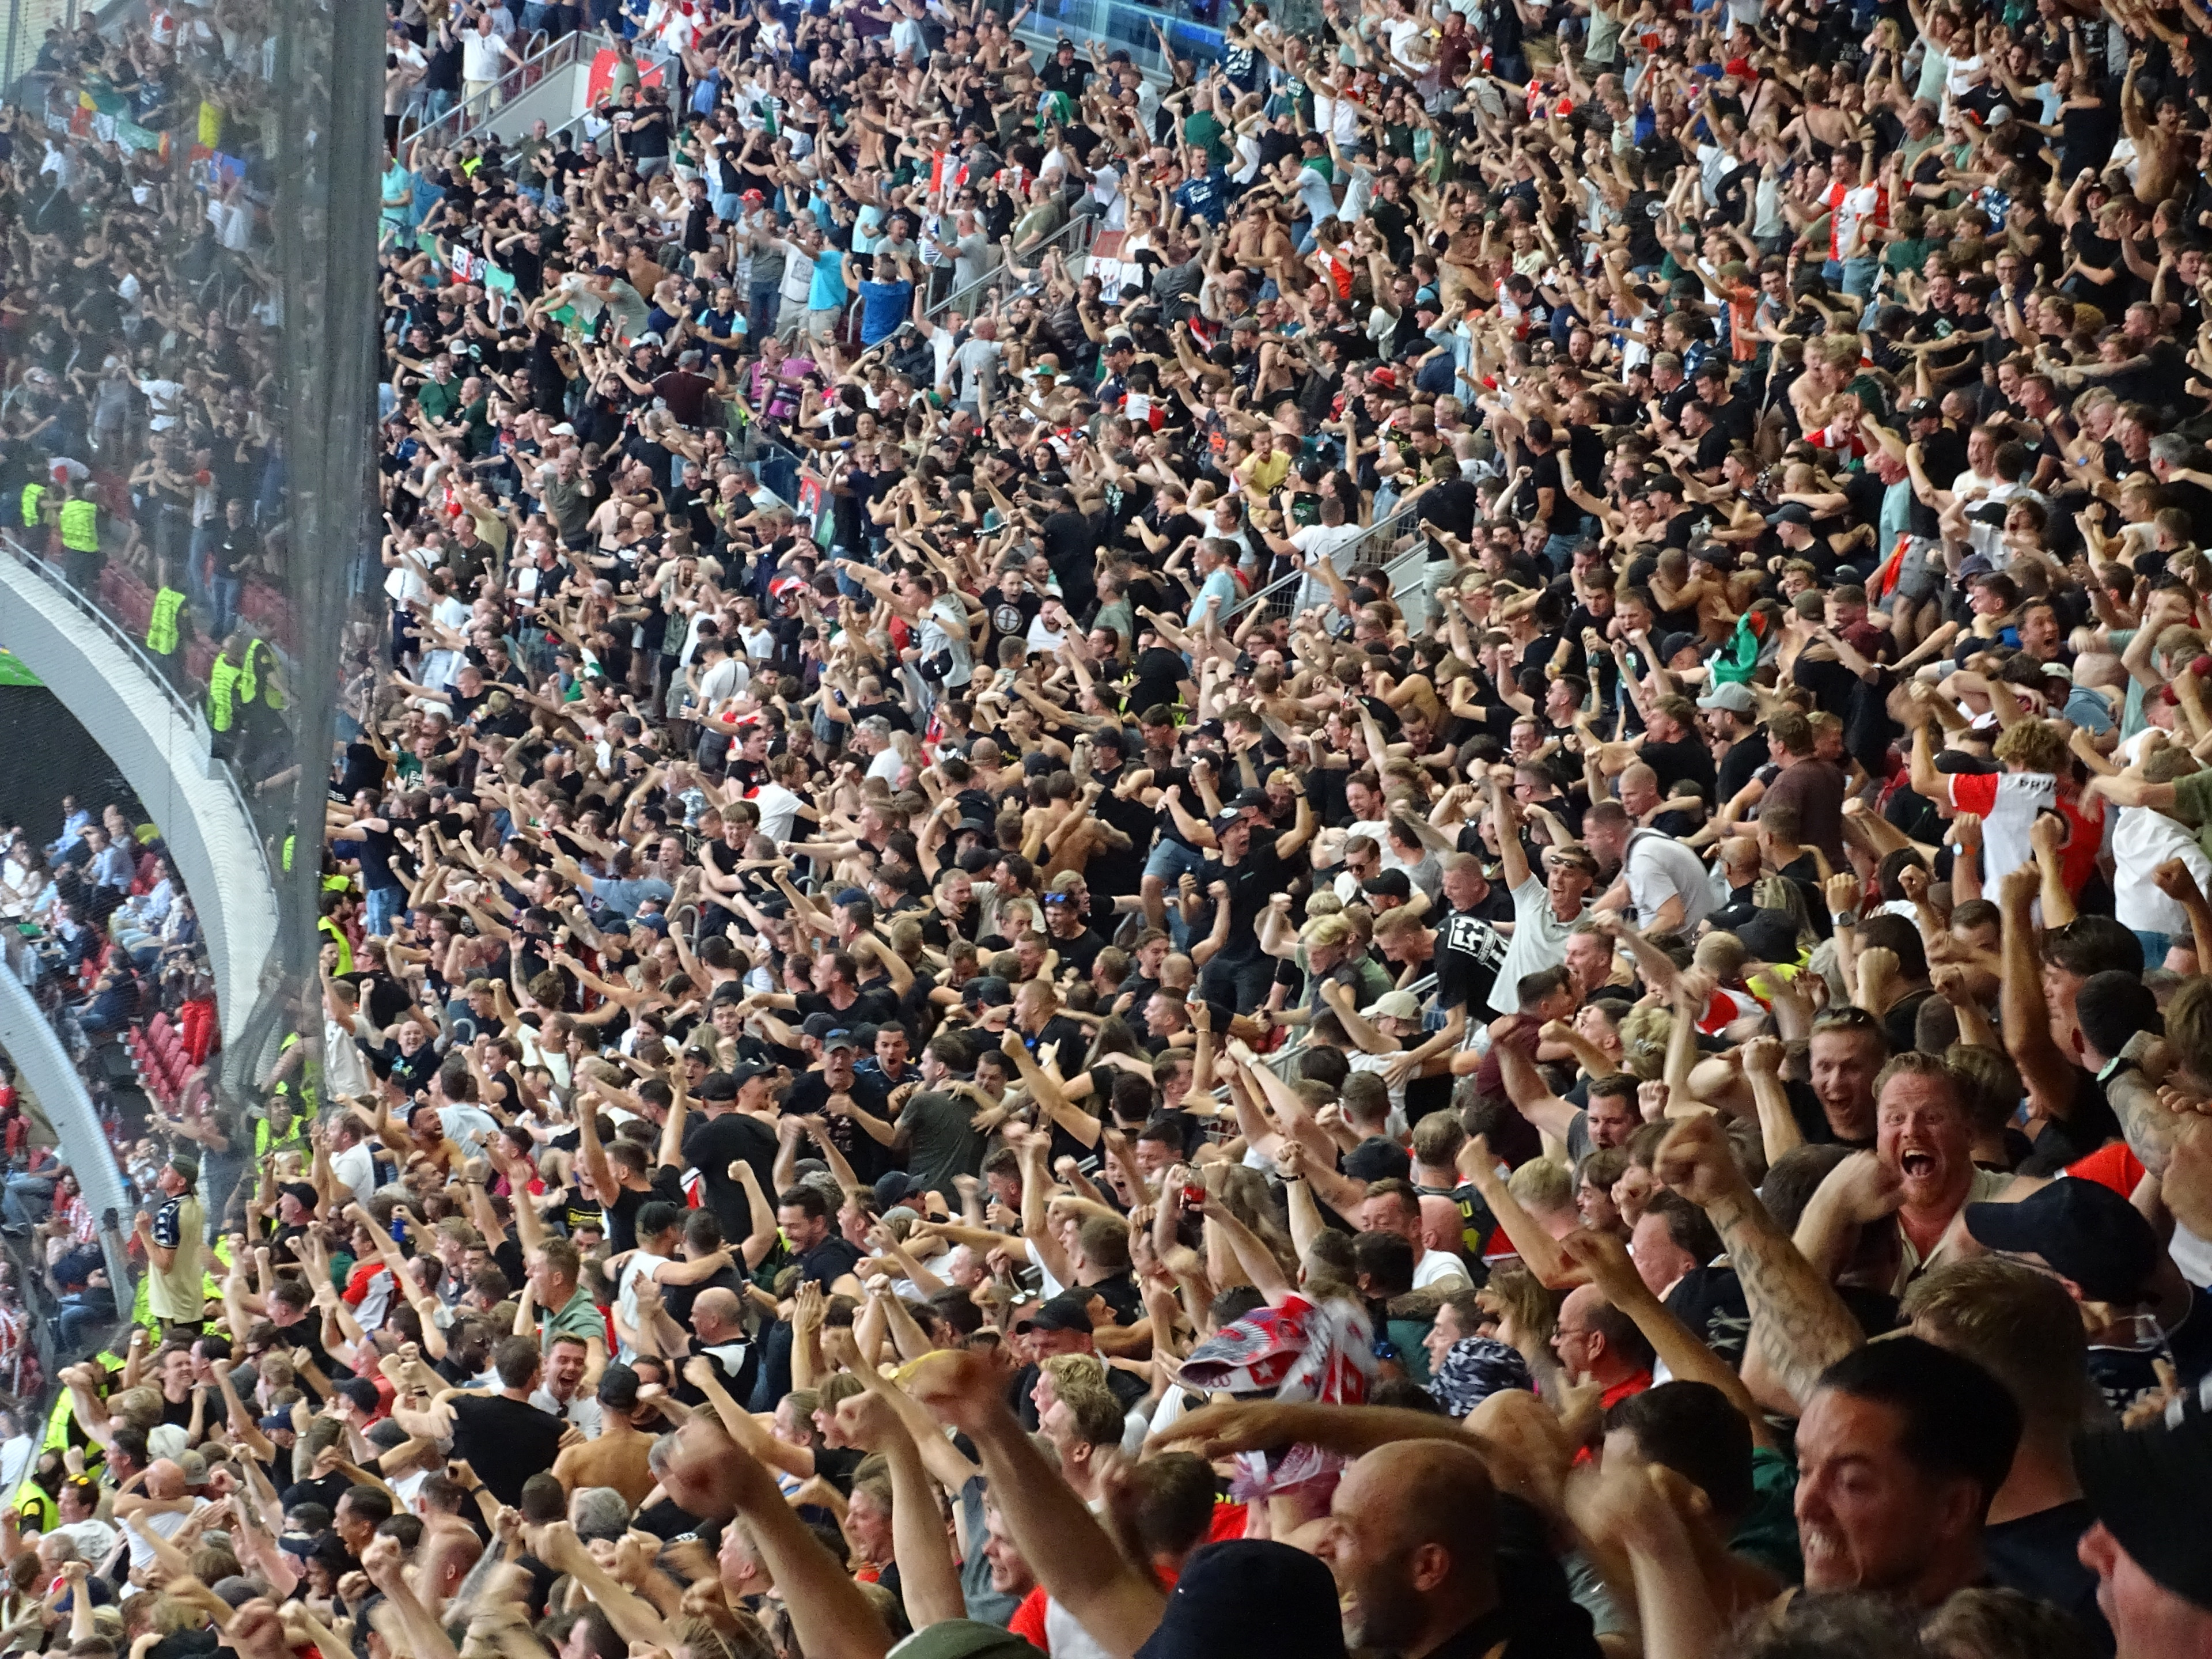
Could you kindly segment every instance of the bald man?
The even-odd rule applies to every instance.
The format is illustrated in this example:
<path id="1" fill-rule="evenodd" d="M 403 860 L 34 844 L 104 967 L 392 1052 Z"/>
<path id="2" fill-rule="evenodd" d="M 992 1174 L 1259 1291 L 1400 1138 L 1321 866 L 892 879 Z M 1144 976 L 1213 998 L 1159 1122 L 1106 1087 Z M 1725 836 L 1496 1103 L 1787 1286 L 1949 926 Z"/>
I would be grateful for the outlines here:
<path id="1" fill-rule="evenodd" d="M 735 1291 L 717 1285 L 701 1293 L 692 1304 L 691 1321 L 695 1339 L 693 1352 L 707 1358 L 714 1365 L 733 1398 L 742 1401 L 750 1399 L 757 1368 L 757 1354 L 742 1322 L 742 1306 Z M 678 1390 L 681 1399 L 704 1401 L 687 1382 Z"/>
<path id="2" fill-rule="evenodd" d="M 1320 1553 L 1331 1567 L 1341 1597 L 1346 1647 L 1386 1650 L 1414 1659 L 1434 1654 L 1483 1655 L 1511 1633 L 1500 1599 L 1497 1567 L 1498 1510 L 1495 1493 L 1482 1458 L 1472 1449 L 1426 1439 L 1385 1445 L 1360 1456 L 1342 1479 L 1331 1502 L 1330 1525 Z"/>
<path id="3" fill-rule="evenodd" d="M 131 1571 L 138 1575 L 154 1565 L 154 1552 L 145 1535 L 149 1532 L 172 1538 L 194 1510 L 204 1505 L 205 1500 L 188 1495 L 184 1471 L 176 1462 L 164 1457 L 150 1464 L 146 1473 L 143 1494 L 119 1493 L 113 1504 L 114 1517 L 130 1543 Z"/>

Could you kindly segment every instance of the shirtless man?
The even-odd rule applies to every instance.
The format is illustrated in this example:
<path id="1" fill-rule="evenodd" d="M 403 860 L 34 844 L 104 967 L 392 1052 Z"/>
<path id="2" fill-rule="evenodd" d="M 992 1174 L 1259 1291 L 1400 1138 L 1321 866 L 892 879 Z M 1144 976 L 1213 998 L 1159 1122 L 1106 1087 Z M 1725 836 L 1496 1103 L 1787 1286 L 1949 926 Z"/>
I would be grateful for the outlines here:
<path id="1" fill-rule="evenodd" d="M 655 1408 L 649 1404 L 641 1407 L 639 1377 L 629 1365 L 617 1363 L 602 1371 L 597 1389 L 603 1426 L 598 1437 L 569 1446 L 557 1455 L 551 1472 L 568 1493 L 587 1487 L 611 1486 L 620 1492 L 634 1510 L 653 1490 L 657 1481 L 647 1463 L 654 1437 L 636 1427 L 637 1418 L 653 1414 Z"/>

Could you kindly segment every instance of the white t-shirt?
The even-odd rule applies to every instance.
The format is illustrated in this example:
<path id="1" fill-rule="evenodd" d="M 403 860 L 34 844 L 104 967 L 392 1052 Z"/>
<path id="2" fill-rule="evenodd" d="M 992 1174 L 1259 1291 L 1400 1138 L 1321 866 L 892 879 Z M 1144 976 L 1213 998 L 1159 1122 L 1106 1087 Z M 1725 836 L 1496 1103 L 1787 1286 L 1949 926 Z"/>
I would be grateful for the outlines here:
<path id="1" fill-rule="evenodd" d="M 1449 1252 L 1425 1249 L 1415 1267 L 1414 1288 L 1418 1290 L 1442 1286 L 1457 1289 L 1471 1287 L 1471 1280 L 1462 1262 Z"/>
<path id="2" fill-rule="evenodd" d="M 170 1511 L 136 1516 L 122 1528 L 129 1547 L 132 1571 L 143 1571 L 154 1565 L 154 1549 L 143 1534 L 149 1532 L 166 1539 L 173 1538 L 189 1518 L 185 1511 Z M 205 1499 L 193 1498 L 192 1511 L 207 1506 Z"/>
<path id="3" fill-rule="evenodd" d="M 1679 930 L 1686 933 L 1715 907 L 1705 866 L 1696 853 L 1673 838 L 1650 830 L 1639 830 L 1632 836 L 1623 866 L 1632 903 L 1641 925 L 1650 927 L 1668 898 L 1680 897 L 1685 909 Z"/>
<path id="4" fill-rule="evenodd" d="M 1500 1015 L 1516 1012 L 1519 1006 L 1516 987 L 1525 975 L 1565 963 L 1566 942 L 1580 919 L 1560 922 L 1553 908 L 1546 882 L 1533 872 L 1528 879 L 1510 891 L 1515 908 L 1515 927 L 1494 984 L 1491 1008 Z"/>
<path id="5" fill-rule="evenodd" d="M 641 1321 L 635 1288 L 641 1279 L 655 1282 L 663 1268 L 674 1265 L 673 1258 L 652 1255 L 641 1249 L 634 1254 L 623 1267 L 618 1295 L 617 1310 L 621 1323 L 632 1331 L 638 1329 Z M 628 1342 L 623 1342 L 619 1358 L 627 1362 L 635 1352 Z"/>
<path id="6" fill-rule="evenodd" d="M 2185 908 L 2157 887 L 2153 878 L 2159 865 L 2176 858 L 2185 862 L 2201 889 L 2212 890 L 2212 861 L 2203 853 L 2195 836 L 2173 818 L 2146 807 L 2121 810 L 2112 844 L 2116 864 L 2114 884 L 2116 919 L 2134 931 L 2169 934 L 2186 941 L 2192 933 Z M 2146 969 L 2161 965 L 2146 962 Z"/>
<path id="7" fill-rule="evenodd" d="M 780 845 L 791 838 L 798 807 L 802 804 L 800 798 L 779 784 L 770 782 L 762 786 L 751 799 L 759 817 L 761 832 Z"/>

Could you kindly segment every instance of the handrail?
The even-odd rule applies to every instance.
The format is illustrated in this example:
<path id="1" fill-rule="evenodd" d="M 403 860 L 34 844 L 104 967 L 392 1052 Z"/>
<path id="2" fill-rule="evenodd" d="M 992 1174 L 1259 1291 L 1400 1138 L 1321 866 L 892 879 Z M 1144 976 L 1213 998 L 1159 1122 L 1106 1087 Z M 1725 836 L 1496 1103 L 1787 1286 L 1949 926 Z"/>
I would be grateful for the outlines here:
<path id="1" fill-rule="evenodd" d="M 24 546 L 12 529 L 0 526 L 0 544 L 48 585 L 58 590 L 79 611 L 100 626 L 115 642 L 120 644 L 191 727 L 206 777 L 228 790 L 242 822 L 257 832 L 250 837 L 262 866 L 263 881 L 275 887 L 257 818 L 233 766 L 215 755 L 213 738 L 203 706 L 182 695 L 141 643 L 51 562 Z"/>
<path id="2" fill-rule="evenodd" d="M 458 101 L 433 121 L 420 123 L 410 131 L 403 122 L 399 139 L 401 150 L 421 139 L 430 138 L 434 144 L 446 144 L 463 137 L 478 123 L 468 114 L 473 109 L 486 118 L 520 92 L 540 82 L 547 76 L 577 61 L 576 41 L 592 40 L 594 54 L 602 42 L 587 30 L 576 29 L 549 40 L 541 29 L 535 38 L 544 43 L 523 55 L 523 62 L 511 66 L 487 89 Z M 546 62 L 558 52 L 566 54 L 559 63 Z M 441 135 L 440 130 L 451 126 L 452 131 Z"/>
<path id="3" fill-rule="evenodd" d="M 1096 215 L 1084 214 L 1073 216 L 1035 250 L 1034 260 L 1041 260 L 1048 252 L 1060 251 L 1066 260 L 1086 253 L 1095 239 L 1101 221 Z M 964 318 L 969 313 L 960 308 L 973 295 L 977 295 L 1005 283 L 1006 271 L 1002 263 L 972 283 L 953 291 L 925 312 L 926 319 L 933 323 L 957 311 Z M 1079 236 L 1080 246 L 1071 250 L 1060 245 Z"/>
<path id="4" fill-rule="evenodd" d="M 1296 1034 L 1293 1040 L 1261 1056 L 1261 1061 L 1286 1081 L 1290 1081 L 1290 1067 L 1310 1045 L 1310 1027 L 1301 1026 L 1291 1028 Z M 1435 988 L 1438 977 L 1431 972 L 1403 988 L 1417 998 L 1422 997 Z"/>
<path id="5" fill-rule="evenodd" d="M 212 751 L 212 734 L 207 724 L 204 709 L 181 695 L 139 641 L 133 639 L 118 621 L 106 613 L 93 598 L 74 586 L 57 565 L 26 547 L 10 528 L 0 528 L 0 544 L 42 578 L 71 600 L 77 609 L 102 628 L 133 657 L 163 694 L 191 726 L 204 751 Z"/>
<path id="6" fill-rule="evenodd" d="M 1329 555 L 1330 562 L 1341 574 L 1352 568 L 1374 540 L 1388 532 L 1392 541 L 1403 532 L 1401 526 L 1418 512 L 1417 503 L 1407 502 L 1396 507 L 1389 516 L 1362 529 L 1361 534 Z M 1309 580 L 1309 571 L 1301 568 L 1253 591 L 1219 619 L 1224 627 L 1254 606 L 1265 605 L 1270 617 L 1288 614 L 1294 602 L 1286 596 Z"/>

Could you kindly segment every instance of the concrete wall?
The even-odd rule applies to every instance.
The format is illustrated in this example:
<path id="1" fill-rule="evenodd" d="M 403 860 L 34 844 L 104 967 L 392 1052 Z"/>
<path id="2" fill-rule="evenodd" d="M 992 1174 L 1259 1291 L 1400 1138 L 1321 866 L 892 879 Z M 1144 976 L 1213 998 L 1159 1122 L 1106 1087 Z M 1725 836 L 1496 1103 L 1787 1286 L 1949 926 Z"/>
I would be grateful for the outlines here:
<path id="1" fill-rule="evenodd" d="M 255 1006 L 277 931 L 276 896 L 258 838 L 226 769 L 210 762 L 204 734 L 137 657 L 34 569 L 11 556 L 0 553 L 0 643 L 14 652 L 53 690 L 118 765 L 162 835 L 199 918 L 216 983 L 220 1018 L 226 1042 L 236 1039 Z"/>

